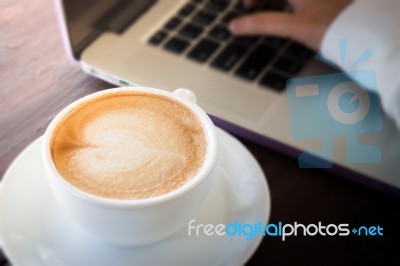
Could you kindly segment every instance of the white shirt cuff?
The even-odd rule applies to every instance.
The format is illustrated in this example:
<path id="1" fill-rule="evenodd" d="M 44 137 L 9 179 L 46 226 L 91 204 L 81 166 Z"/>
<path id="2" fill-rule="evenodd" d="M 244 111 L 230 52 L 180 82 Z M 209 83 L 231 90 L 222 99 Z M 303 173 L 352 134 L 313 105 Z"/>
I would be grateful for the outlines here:
<path id="1" fill-rule="evenodd" d="M 389 116 L 393 118 L 400 130 L 400 18 L 400 1 L 394 0 L 386 0 L 382 1 L 372 0 L 356 0 L 347 7 L 334 21 L 326 33 L 322 42 L 321 52 L 323 56 L 343 69 L 358 82 L 363 86 L 368 87 L 363 80 L 357 79 L 357 76 L 352 76 L 352 71 L 356 71 L 370 69 L 375 70 L 377 78 L 378 90 L 383 108 Z M 369 49 L 373 55 L 359 64 L 355 64 L 362 54 Z M 339 40 L 347 40 L 347 51 L 343 57 L 339 48 Z"/>

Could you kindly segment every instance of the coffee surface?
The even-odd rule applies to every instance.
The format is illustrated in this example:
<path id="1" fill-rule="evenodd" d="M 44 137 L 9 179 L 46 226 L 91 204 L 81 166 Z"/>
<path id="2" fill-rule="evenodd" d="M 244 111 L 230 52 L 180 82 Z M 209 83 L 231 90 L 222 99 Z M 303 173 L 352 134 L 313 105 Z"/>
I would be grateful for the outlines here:
<path id="1" fill-rule="evenodd" d="M 114 93 L 87 101 L 70 111 L 58 125 L 54 132 L 51 143 L 51 153 L 56 167 L 62 176 L 71 184 L 84 191 L 102 197 L 120 199 L 142 199 L 161 195 L 174 190 L 183 185 L 190 178 L 195 175 L 204 162 L 207 146 L 207 142 L 204 130 L 196 115 L 185 106 L 171 99 L 153 94 L 139 93 Z"/>

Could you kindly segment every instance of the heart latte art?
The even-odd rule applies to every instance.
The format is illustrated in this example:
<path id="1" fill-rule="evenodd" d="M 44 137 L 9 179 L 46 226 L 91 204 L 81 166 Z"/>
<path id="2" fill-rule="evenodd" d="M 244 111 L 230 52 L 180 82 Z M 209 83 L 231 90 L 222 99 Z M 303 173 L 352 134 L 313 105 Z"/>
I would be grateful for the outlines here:
<path id="1" fill-rule="evenodd" d="M 53 136 L 51 147 L 53 159 L 57 169 L 66 180 L 78 188 L 92 194 L 108 198 L 125 199 L 140 199 L 152 197 L 167 193 L 181 186 L 198 171 L 204 161 L 207 145 L 205 133 L 198 118 L 185 106 L 171 99 L 151 94 L 125 93 L 107 95 L 84 103 L 71 111 L 57 127 Z"/>

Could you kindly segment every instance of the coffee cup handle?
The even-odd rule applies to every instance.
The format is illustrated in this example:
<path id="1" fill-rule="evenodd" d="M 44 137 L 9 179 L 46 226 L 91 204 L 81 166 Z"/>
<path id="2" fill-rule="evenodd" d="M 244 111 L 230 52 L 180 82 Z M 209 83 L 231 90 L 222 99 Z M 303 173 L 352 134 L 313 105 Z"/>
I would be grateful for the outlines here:
<path id="1" fill-rule="evenodd" d="M 178 88 L 172 93 L 175 95 L 179 97 L 189 101 L 195 104 L 196 104 L 196 96 L 191 90 L 184 88 Z"/>

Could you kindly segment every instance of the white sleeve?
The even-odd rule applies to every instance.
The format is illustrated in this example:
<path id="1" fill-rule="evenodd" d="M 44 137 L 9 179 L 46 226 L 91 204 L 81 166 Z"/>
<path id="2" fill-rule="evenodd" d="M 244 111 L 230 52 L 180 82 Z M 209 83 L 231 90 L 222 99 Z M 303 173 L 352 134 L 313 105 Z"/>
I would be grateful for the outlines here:
<path id="1" fill-rule="evenodd" d="M 326 33 L 323 40 L 321 50 L 323 56 L 336 64 L 351 75 L 351 71 L 366 69 L 372 69 L 376 72 L 378 88 L 378 92 L 380 95 L 382 107 L 391 118 L 395 120 L 397 126 L 400 130 L 400 0 L 355 0 L 337 17 Z M 348 41 L 348 48 L 345 61 L 342 60 L 338 43 L 339 39 L 344 39 Z M 372 53 L 372 57 L 353 67 L 353 63 L 369 48 Z M 366 86 L 363 81 L 353 77 L 359 83 Z"/>

